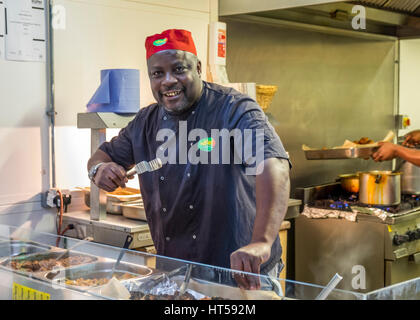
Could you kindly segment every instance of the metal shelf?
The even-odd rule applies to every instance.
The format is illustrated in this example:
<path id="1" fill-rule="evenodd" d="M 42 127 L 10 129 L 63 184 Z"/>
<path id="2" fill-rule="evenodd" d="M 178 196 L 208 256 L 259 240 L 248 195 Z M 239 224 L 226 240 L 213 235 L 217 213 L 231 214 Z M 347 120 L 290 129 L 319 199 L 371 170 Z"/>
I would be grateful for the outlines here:
<path id="1" fill-rule="evenodd" d="M 103 129 L 112 128 L 122 128 L 126 127 L 129 122 L 133 120 L 136 114 L 120 114 L 104 112 L 95 113 L 78 113 L 77 118 L 77 128 Z"/>

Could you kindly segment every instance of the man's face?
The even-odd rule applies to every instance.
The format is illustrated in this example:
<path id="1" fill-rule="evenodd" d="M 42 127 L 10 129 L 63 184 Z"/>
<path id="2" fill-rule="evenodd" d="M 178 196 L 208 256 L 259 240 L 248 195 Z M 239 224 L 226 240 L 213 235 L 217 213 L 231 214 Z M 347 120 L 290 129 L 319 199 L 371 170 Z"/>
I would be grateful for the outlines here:
<path id="1" fill-rule="evenodd" d="M 202 82 L 200 78 L 201 72 L 201 64 L 195 55 L 188 52 L 177 50 L 165 50 L 154 54 L 147 61 L 149 77 L 153 94 L 158 104 L 164 107 L 167 111 L 175 113 L 180 113 L 188 109 L 200 97 L 202 88 Z"/>

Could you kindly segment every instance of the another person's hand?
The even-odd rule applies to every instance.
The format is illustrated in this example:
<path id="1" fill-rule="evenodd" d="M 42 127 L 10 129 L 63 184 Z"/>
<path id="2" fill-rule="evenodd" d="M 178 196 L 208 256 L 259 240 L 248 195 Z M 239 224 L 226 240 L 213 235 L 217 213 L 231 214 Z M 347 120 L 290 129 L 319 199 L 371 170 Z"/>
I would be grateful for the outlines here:
<path id="1" fill-rule="evenodd" d="M 231 254 L 230 259 L 231 265 L 231 269 L 253 273 L 260 274 L 260 266 L 269 259 L 271 252 L 271 245 L 261 242 L 256 242 L 240 248 Z M 240 288 L 254 290 L 260 288 L 260 281 L 259 277 L 250 275 L 242 274 L 234 274 L 234 277 Z"/>
<path id="2" fill-rule="evenodd" d="M 416 131 L 409 132 L 409 133 L 405 135 L 405 139 L 402 145 L 409 147 L 413 147 L 420 144 L 420 130 L 414 130 Z"/>
<path id="3" fill-rule="evenodd" d="M 126 177 L 126 173 L 125 169 L 121 166 L 114 162 L 106 162 L 99 166 L 97 173 L 94 177 L 93 182 L 100 188 L 108 192 L 112 192 L 119 187 L 125 188 L 125 184 L 128 182 L 128 178 Z"/>
<path id="4" fill-rule="evenodd" d="M 394 144 L 389 142 L 378 142 L 379 146 L 379 147 L 372 155 L 372 159 L 377 162 L 383 161 L 390 160 L 394 159 L 396 156 L 396 151 L 397 145 Z"/>

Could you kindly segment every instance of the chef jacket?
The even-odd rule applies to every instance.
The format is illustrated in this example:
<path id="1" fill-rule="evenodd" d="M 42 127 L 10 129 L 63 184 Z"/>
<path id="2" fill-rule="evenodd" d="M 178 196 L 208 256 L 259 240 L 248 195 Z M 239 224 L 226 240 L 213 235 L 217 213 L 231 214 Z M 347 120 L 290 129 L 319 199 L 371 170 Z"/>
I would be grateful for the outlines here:
<path id="1" fill-rule="evenodd" d="M 256 174 L 247 174 L 246 169 L 251 167 L 249 156 L 244 155 L 245 147 L 240 148 L 241 141 L 232 136 L 228 141 L 212 137 L 212 129 L 232 131 L 238 129 L 243 132 L 247 129 L 264 129 L 263 149 L 264 159 L 273 158 L 289 159 L 282 143 L 261 108 L 253 99 L 233 89 L 203 81 L 203 90 L 200 98 L 184 113 L 176 115 L 168 112 L 156 103 L 139 110 L 135 118 L 110 141 L 102 144 L 99 148 L 108 154 L 114 161 L 127 169 L 144 160 L 149 161 L 155 159 L 159 151 L 168 157 L 162 168 L 138 176 L 147 219 L 157 254 L 221 267 L 230 268 L 230 253 L 250 243 L 256 214 Z M 278 236 L 273 244 L 269 260 L 261 266 L 261 273 L 267 273 L 281 258 L 281 246 Z M 203 129 L 209 138 L 185 136 L 185 127 L 190 134 L 192 129 Z M 231 159 L 228 163 L 219 156 L 219 161 L 211 160 L 212 151 L 221 154 L 227 151 Z M 208 157 L 207 165 L 204 160 L 198 163 L 191 157 L 185 157 L 187 153 Z M 245 140 L 252 142 L 254 152 L 258 152 L 256 133 L 249 139 L 242 138 L 242 144 Z M 158 136 L 159 132 L 174 132 L 172 136 Z M 171 150 L 176 150 L 176 159 L 169 155 Z M 185 158 L 181 161 L 173 161 L 180 158 L 180 154 Z"/>

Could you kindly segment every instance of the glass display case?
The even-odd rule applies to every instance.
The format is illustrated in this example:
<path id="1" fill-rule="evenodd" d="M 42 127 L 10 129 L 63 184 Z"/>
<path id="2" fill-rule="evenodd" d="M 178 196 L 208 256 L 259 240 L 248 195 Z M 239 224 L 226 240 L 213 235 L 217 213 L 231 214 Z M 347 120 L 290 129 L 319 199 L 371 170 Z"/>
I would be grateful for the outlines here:
<path id="1" fill-rule="evenodd" d="M 335 289 L 330 286 L 326 287 L 232 270 L 188 261 L 170 258 L 139 251 L 125 249 L 92 242 L 90 239 L 81 240 L 4 225 L 0 225 L 0 290 L 0 299 L 6 300 L 19 299 L 38 300 L 42 299 L 67 300 L 96 299 L 166 300 L 278 300 L 291 299 L 366 300 L 366 294 Z M 257 291 L 244 289 L 249 281 L 256 281 L 261 285 Z"/>
<path id="2" fill-rule="evenodd" d="M 392 285 L 384 288 L 369 292 L 366 296 L 366 300 L 420 300 L 420 277 L 413 279 L 403 282 Z"/>

